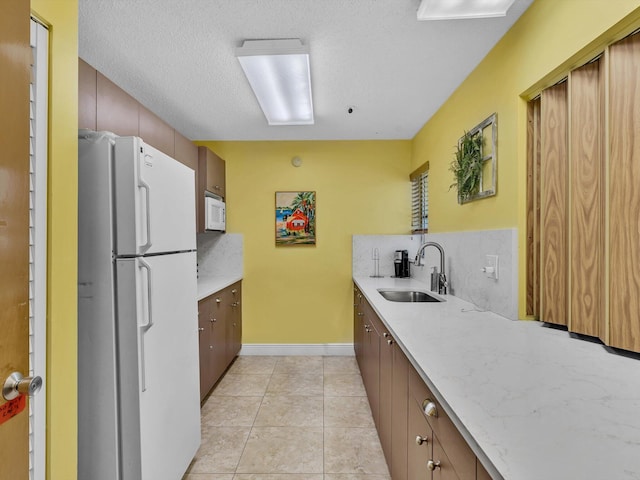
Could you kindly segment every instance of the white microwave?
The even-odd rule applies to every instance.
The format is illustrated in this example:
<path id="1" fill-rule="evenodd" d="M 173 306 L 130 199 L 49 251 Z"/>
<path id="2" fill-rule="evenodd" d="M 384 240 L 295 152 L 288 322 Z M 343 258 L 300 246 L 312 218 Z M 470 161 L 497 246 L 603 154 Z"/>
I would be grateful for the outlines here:
<path id="1" fill-rule="evenodd" d="M 205 196 L 205 230 L 214 231 L 226 231 L 226 210 L 225 203 L 221 199 Z"/>

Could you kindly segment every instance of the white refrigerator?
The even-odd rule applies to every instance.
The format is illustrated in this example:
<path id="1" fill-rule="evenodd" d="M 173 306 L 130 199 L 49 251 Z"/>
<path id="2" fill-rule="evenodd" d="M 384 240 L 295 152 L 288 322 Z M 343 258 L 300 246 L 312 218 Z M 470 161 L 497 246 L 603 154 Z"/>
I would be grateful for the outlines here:
<path id="1" fill-rule="evenodd" d="M 193 458 L 200 443 L 199 363 L 198 346 L 196 249 L 194 195 L 194 171 L 135 137 L 118 137 L 110 133 L 81 130 L 79 134 L 78 281 L 78 480 L 180 480 Z"/>

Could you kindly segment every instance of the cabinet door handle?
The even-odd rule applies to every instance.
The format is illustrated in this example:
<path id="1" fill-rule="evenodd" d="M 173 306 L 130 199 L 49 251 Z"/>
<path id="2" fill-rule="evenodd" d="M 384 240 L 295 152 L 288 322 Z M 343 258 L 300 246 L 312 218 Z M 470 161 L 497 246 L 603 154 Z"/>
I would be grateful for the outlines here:
<path id="1" fill-rule="evenodd" d="M 430 471 L 434 471 L 439 468 L 441 468 L 440 465 L 440 461 L 434 462 L 433 460 L 429 460 L 427 463 L 427 467 Z"/>
<path id="2" fill-rule="evenodd" d="M 357 315 L 360 316 L 364 316 L 364 313 L 362 312 L 358 312 Z"/>
<path id="3" fill-rule="evenodd" d="M 219 298 L 217 298 L 215 299 L 216 303 L 220 303 L 221 301 L 221 299 Z"/>
<path id="4" fill-rule="evenodd" d="M 389 337 L 389 333 L 385 332 L 384 331 L 383 335 L 385 338 Z"/>
<path id="5" fill-rule="evenodd" d="M 388 339 L 387 341 L 388 345 L 392 345 L 394 343 L 392 339 Z"/>
<path id="6" fill-rule="evenodd" d="M 422 445 L 423 443 L 428 444 L 428 439 L 425 435 L 425 437 L 420 436 L 422 435 L 417 435 L 415 441 L 416 444 L 418 445 Z"/>
<path id="7" fill-rule="evenodd" d="M 422 406 L 424 412 L 427 416 L 434 417 L 438 417 L 437 407 L 434 401 L 428 398 L 423 401 Z"/>
<path id="8" fill-rule="evenodd" d="M 210 322 L 213 323 L 217 322 L 217 319 L 215 318 L 210 318 Z"/>
<path id="9" fill-rule="evenodd" d="M 200 333 L 204 331 L 204 328 L 203 327 L 199 327 L 198 330 Z"/>

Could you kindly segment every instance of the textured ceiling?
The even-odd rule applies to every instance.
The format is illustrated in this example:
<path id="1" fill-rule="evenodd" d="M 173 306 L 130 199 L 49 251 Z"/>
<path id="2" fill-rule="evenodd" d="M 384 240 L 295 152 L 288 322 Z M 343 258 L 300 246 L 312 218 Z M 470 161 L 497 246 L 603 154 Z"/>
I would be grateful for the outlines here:
<path id="1" fill-rule="evenodd" d="M 191 140 L 272 140 L 411 139 L 534 0 L 516 0 L 505 18 L 430 22 L 418 22 L 415 17 L 420 0 L 79 0 L 79 56 L 100 71 Z M 310 48 L 315 124 L 310 126 L 268 126 L 233 51 L 246 39 L 270 39 L 274 38 L 300 38 Z M 354 110 L 352 114 L 346 113 L 350 105 Z"/>

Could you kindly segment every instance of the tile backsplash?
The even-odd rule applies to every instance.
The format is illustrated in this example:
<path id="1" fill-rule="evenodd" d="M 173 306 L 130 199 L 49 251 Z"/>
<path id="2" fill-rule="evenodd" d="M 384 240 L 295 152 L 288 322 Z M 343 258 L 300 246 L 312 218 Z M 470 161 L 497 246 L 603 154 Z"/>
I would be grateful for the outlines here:
<path id="1" fill-rule="evenodd" d="M 476 231 L 441 233 L 421 235 L 353 235 L 352 267 L 354 276 L 369 276 L 374 274 L 373 249 L 377 248 L 379 253 L 379 274 L 385 276 L 393 276 L 393 259 L 395 250 L 406 249 L 412 262 L 421 243 L 428 241 L 438 242 L 443 248 L 445 253 L 445 271 L 449 285 L 449 293 L 472 303 L 481 309 L 489 310 L 511 319 L 518 319 L 518 254 L 516 229 L 502 229 Z M 439 254 L 436 248 L 429 247 L 425 250 L 424 267 L 415 267 L 411 263 L 411 277 L 430 285 L 431 266 L 440 266 Z M 489 278 L 481 271 L 485 265 L 485 255 L 499 255 L 498 280 Z"/>
<path id="2" fill-rule="evenodd" d="M 197 256 L 199 276 L 204 277 L 231 276 L 241 276 L 243 273 L 243 234 L 212 232 L 208 232 L 197 235 Z"/>

